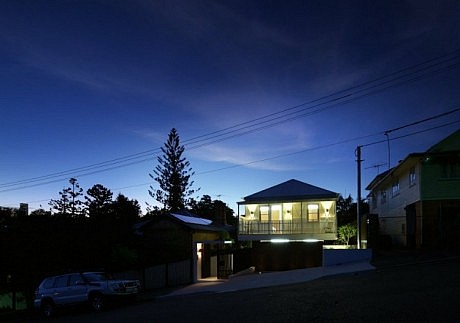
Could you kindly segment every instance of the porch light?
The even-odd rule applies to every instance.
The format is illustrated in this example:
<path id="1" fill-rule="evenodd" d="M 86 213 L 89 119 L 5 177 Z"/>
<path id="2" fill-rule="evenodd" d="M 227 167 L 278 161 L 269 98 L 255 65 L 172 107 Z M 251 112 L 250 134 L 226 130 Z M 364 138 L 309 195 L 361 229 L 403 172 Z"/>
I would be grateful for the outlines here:
<path id="1" fill-rule="evenodd" d="M 247 208 L 252 215 L 255 211 L 257 207 L 257 204 L 251 204 L 247 205 Z"/>
<path id="2" fill-rule="evenodd" d="M 286 220 L 292 220 L 292 217 L 291 210 L 286 210 L 285 219 Z"/>
<path id="3" fill-rule="evenodd" d="M 330 213 L 330 210 L 332 206 L 333 202 L 331 201 L 322 201 L 321 204 L 323 208 L 325 211 L 325 216 L 328 217 L 329 217 Z"/>

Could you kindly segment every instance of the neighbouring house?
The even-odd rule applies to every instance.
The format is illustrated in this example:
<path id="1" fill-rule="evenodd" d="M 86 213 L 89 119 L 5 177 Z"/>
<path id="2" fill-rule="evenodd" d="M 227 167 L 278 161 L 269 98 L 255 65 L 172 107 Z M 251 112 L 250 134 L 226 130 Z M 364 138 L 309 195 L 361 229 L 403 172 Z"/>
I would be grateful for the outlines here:
<path id="1" fill-rule="evenodd" d="M 6 207 L 0 206 L 0 218 L 5 217 L 3 218 L 7 218 L 17 216 L 27 216 L 29 213 L 29 208 L 27 203 L 20 203 L 19 208 L 11 207 Z"/>
<path id="2" fill-rule="evenodd" d="M 151 264 L 157 264 L 170 263 L 180 261 L 189 261 L 189 265 L 184 272 L 188 278 L 182 283 L 190 283 L 206 277 L 224 277 L 232 273 L 232 255 L 227 246 L 231 244 L 231 235 L 234 228 L 223 221 L 218 220 L 214 221 L 197 216 L 187 212 L 180 212 L 160 215 L 137 224 L 134 229 L 142 242 L 144 253 L 155 258 L 150 260 Z M 220 218 L 226 217 L 224 213 Z"/>
<path id="3" fill-rule="evenodd" d="M 439 248 L 460 247 L 460 129 L 422 153 L 411 153 L 395 167 L 376 176 L 366 188 L 369 192 L 368 197 L 370 208 L 370 213 L 376 215 L 378 219 L 378 228 L 381 240 L 388 240 L 393 247 L 422 248 Z"/>
<path id="4" fill-rule="evenodd" d="M 321 266 L 322 256 L 322 245 L 324 240 L 337 240 L 337 234 L 336 203 L 340 194 L 293 179 L 244 197 L 244 201 L 238 202 L 238 213 L 239 223 L 237 235 L 239 242 L 250 242 L 252 249 L 242 262 L 248 264 L 252 262 L 262 270 L 283 270 L 317 266 Z"/>

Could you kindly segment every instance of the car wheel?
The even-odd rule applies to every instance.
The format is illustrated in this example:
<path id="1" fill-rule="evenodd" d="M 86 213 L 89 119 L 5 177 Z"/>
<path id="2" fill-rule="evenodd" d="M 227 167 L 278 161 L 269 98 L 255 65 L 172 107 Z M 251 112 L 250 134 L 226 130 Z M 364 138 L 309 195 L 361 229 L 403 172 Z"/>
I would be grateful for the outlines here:
<path id="1" fill-rule="evenodd" d="M 90 304 L 93 310 L 98 311 L 98 312 L 103 310 L 104 306 L 104 299 L 102 295 L 100 294 L 95 294 L 90 297 Z"/>
<path id="2" fill-rule="evenodd" d="M 55 307 L 53 303 L 49 301 L 44 303 L 43 303 L 41 307 L 41 312 L 43 316 L 48 318 L 53 316 L 55 312 Z"/>

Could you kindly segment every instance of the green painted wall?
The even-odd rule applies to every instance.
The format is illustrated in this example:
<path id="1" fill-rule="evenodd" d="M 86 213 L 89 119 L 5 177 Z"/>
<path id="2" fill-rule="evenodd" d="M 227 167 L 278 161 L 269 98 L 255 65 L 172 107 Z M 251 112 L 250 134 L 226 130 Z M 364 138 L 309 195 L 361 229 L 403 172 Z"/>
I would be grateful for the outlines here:
<path id="1" fill-rule="evenodd" d="M 453 199 L 460 199 L 460 177 L 449 177 L 444 175 L 443 164 L 448 163 L 448 159 L 446 158 L 437 157 L 435 158 L 428 158 L 422 161 L 421 176 L 421 199 L 424 200 Z"/>

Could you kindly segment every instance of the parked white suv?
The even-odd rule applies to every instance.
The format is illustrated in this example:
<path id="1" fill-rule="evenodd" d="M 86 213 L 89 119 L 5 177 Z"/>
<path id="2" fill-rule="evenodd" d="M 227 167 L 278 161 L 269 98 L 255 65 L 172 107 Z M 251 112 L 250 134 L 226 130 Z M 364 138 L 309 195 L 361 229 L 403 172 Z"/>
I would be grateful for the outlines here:
<path id="1" fill-rule="evenodd" d="M 85 272 L 83 273 L 75 273 L 67 274 L 45 278 L 38 287 L 35 293 L 34 306 L 41 311 L 44 315 L 48 317 L 53 315 L 56 308 L 66 306 L 88 303 L 94 310 L 98 311 L 102 310 L 108 297 L 134 296 L 140 291 L 140 282 L 137 280 L 124 280 L 110 279 L 105 273 L 99 272 Z"/>

